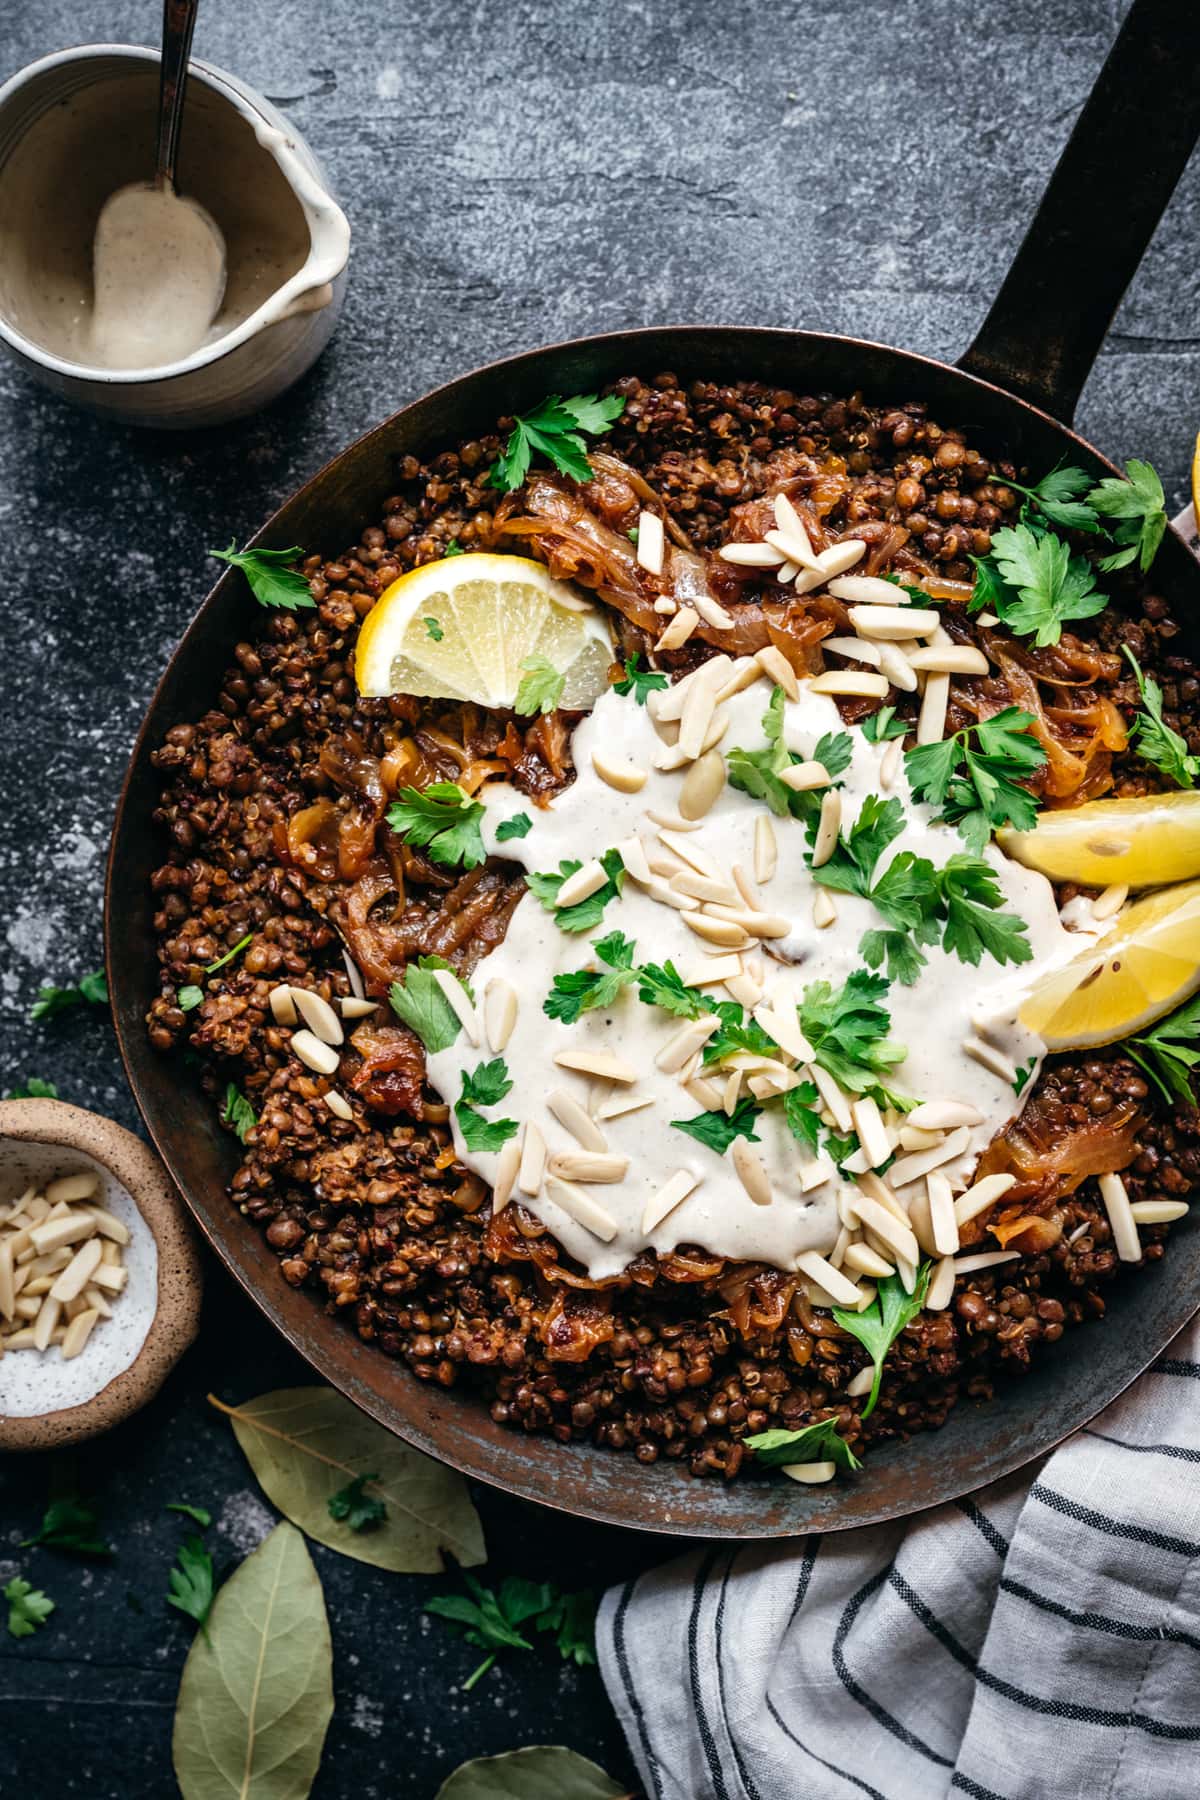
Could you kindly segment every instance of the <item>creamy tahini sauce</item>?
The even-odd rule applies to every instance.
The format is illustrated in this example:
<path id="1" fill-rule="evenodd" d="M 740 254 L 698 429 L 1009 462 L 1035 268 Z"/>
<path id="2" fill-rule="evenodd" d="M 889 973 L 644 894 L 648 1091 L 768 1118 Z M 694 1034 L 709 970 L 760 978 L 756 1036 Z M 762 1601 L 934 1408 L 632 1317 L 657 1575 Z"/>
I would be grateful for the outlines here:
<path id="1" fill-rule="evenodd" d="M 799 1171 L 809 1155 L 787 1128 L 779 1102 L 768 1103 L 758 1119 L 755 1149 L 770 1174 L 774 1199 L 768 1207 L 752 1203 L 729 1161 L 670 1125 L 704 1111 L 654 1059 L 682 1022 L 639 998 L 629 985 L 610 1009 L 587 1012 L 573 1026 L 550 1020 L 541 1008 L 556 973 L 596 965 L 591 942 L 617 928 L 636 941 L 635 963 L 672 961 L 685 980 L 694 981 L 712 947 L 691 932 L 680 916 L 629 879 L 595 931 L 566 934 L 531 893 L 520 900 L 503 943 L 480 962 L 471 979 L 478 999 L 498 976 L 521 996 L 516 1025 L 504 1054 L 514 1088 L 487 1116 L 536 1122 L 552 1155 L 579 1147 L 546 1106 L 550 1092 L 563 1089 L 592 1111 L 618 1089 L 556 1066 L 554 1053 L 567 1049 L 611 1050 L 641 1071 L 635 1089 L 654 1103 L 599 1124 L 610 1150 L 630 1158 L 625 1180 L 587 1188 L 619 1227 L 611 1242 L 602 1242 L 542 1194 L 514 1194 L 596 1279 L 615 1275 L 648 1246 L 662 1253 L 687 1242 L 733 1259 L 758 1260 L 787 1269 L 806 1250 L 828 1253 L 839 1235 L 838 1192 L 855 1184 L 832 1169 L 822 1186 L 802 1192 Z M 1010 1083 L 965 1055 L 963 1040 L 980 1031 L 1017 1066 L 1042 1056 L 1045 1045 L 1016 1020 L 1021 998 L 1044 970 L 1077 952 L 1080 942 L 1058 920 L 1051 883 L 990 847 L 985 851 L 1005 896 L 1004 907 L 1026 920 L 1033 959 L 1014 968 L 985 957 L 977 969 L 932 945 L 917 984 L 890 988 L 891 1039 L 908 1047 L 888 1085 L 919 1100 L 967 1100 L 983 1114 L 962 1157 L 941 1166 L 957 1191 L 966 1185 L 982 1150 L 1023 1105 Z M 538 871 L 555 871 L 563 859 L 589 860 L 637 832 L 649 844 L 658 832 L 647 811 L 675 814 L 684 773 L 653 769 L 663 745 L 645 708 L 610 690 L 573 735 L 577 780 L 546 809 L 506 785 L 487 786 L 484 837 L 490 851 Z M 837 987 L 862 962 L 857 948 L 864 931 L 884 923 L 869 901 L 838 892 L 836 923 L 818 930 L 812 916 L 816 885 L 804 860 L 805 828 L 799 821 L 771 817 L 779 845 L 778 872 L 761 890 L 764 909 L 792 920 L 794 929 L 763 958 L 767 1002 L 791 1012 L 807 984 L 824 978 Z M 727 785 L 693 837 L 727 872 L 735 862 L 752 871 L 754 828 L 764 804 Z M 913 801 L 901 767 L 890 790 L 905 806 L 905 829 L 879 860 L 878 873 L 905 850 L 941 865 L 964 846 L 955 830 L 931 823 L 935 809 Z M 852 727 L 853 761 L 841 779 L 845 833 L 869 794 L 883 794 L 879 771 L 886 749 Z M 808 758 L 822 733 L 844 729 L 833 701 L 802 688 L 801 701 L 785 706 L 787 747 Z M 731 718 L 719 748 L 759 748 L 770 686 L 763 680 L 726 702 Z M 451 1106 L 460 1096 L 463 1073 L 492 1055 L 460 1034 L 453 1046 L 429 1058 L 429 1080 Z M 702 1177 L 699 1186 L 648 1235 L 641 1230 L 645 1203 L 680 1168 Z M 620 752 L 651 773 L 638 794 L 620 794 L 595 775 L 592 748 Z M 467 1150 L 455 1123 L 456 1149 L 462 1162 L 491 1183 L 497 1156 Z M 534 821 L 525 838 L 498 842 L 495 827 L 521 811 Z M 704 990 L 715 999 L 731 998 L 718 986 Z"/>
<path id="2" fill-rule="evenodd" d="M 100 210 L 93 247 L 93 302 L 89 340 L 89 361 L 99 368 L 132 369 L 161 366 L 189 355 L 205 341 L 222 299 L 225 285 L 225 243 L 217 226 L 203 206 L 170 190 L 138 182 L 116 191 Z"/>

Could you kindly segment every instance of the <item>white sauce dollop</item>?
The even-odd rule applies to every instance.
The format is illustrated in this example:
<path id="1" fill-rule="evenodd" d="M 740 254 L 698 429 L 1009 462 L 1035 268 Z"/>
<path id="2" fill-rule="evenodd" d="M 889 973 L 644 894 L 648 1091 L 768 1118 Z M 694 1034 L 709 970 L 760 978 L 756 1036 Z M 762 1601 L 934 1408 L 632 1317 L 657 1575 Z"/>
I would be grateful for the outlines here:
<path id="1" fill-rule="evenodd" d="M 779 1102 L 770 1103 L 758 1118 L 756 1151 L 770 1175 L 774 1200 L 765 1207 L 751 1201 L 729 1160 L 671 1126 L 704 1110 L 654 1058 L 682 1021 L 638 999 L 635 985 L 627 986 L 612 1007 L 588 1012 L 571 1026 L 547 1018 L 542 1008 L 555 974 L 596 965 L 592 942 L 615 929 L 636 941 L 635 963 L 672 963 L 691 982 L 715 948 L 693 933 L 675 912 L 628 879 L 594 931 L 568 935 L 531 893 L 520 899 L 503 942 L 476 967 L 471 980 L 478 1001 L 496 977 L 509 982 L 520 997 L 517 1022 L 504 1052 L 513 1091 L 485 1116 L 535 1122 L 553 1155 L 579 1148 L 547 1106 L 548 1094 L 562 1089 L 593 1111 L 616 1091 L 612 1084 L 563 1069 L 553 1059 L 563 1049 L 610 1050 L 639 1069 L 636 1090 L 653 1104 L 598 1123 L 610 1151 L 630 1158 L 624 1180 L 587 1188 L 618 1228 L 604 1243 L 542 1193 L 515 1194 L 595 1280 L 617 1275 L 639 1252 L 693 1244 L 723 1256 L 792 1268 L 803 1251 L 829 1252 L 839 1233 L 838 1195 L 855 1184 L 832 1169 L 821 1186 L 803 1192 L 799 1170 L 811 1157 L 787 1128 Z M 966 1055 L 963 1041 L 981 1032 L 1014 1066 L 1041 1060 L 1045 1045 L 1016 1020 L 1022 997 L 1045 970 L 1079 951 L 1079 937 L 1062 928 L 1050 882 L 989 846 L 985 854 L 1005 895 L 1004 908 L 1026 920 L 1032 961 L 1002 967 L 987 955 L 976 969 L 934 945 L 915 986 L 890 986 L 891 1038 L 908 1048 L 888 1085 L 919 1100 L 967 1100 L 983 1115 L 962 1155 L 942 1166 L 957 1192 L 967 1185 L 982 1150 L 1023 1105 L 1011 1082 Z M 676 814 L 684 770 L 663 773 L 652 766 L 663 744 L 646 709 L 609 690 L 573 735 L 576 782 L 547 808 L 539 808 L 509 785 L 488 785 L 483 835 L 489 850 L 537 871 L 556 871 L 561 860 L 595 858 L 637 832 L 650 844 L 658 831 L 647 810 Z M 805 860 L 806 830 L 800 821 L 771 817 L 779 846 L 778 871 L 762 891 L 763 907 L 793 923 L 762 960 L 768 1002 L 790 1015 L 807 984 L 823 979 L 838 987 L 862 963 L 858 946 L 865 931 L 885 924 L 868 900 L 837 892 L 837 922 L 822 930 L 813 923 L 814 880 Z M 764 804 L 728 785 L 692 837 L 727 872 L 735 863 L 752 870 L 754 830 Z M 941 864 L 965 847 L 955 830 L 931 823 L 936 809 L 913 801 L 901 766 L 890 790 L 904 805 L 905 829 L 880 859 L 877 874 L 904 850 Z M 879 769 L 888 748 L 850 727 L 854 760 L 841 778 L 844 833 L 870 794 L 884 794 Z M 832 701 L 802 688 L 800 702 L 785 705 L 785 742 L 807 758 L 824 732 L 846 730 Z M 769 684 L 758 682 L 726 702 L 731 718 L 719 748 L 761 748 Z M 461 1032 L 452 1047 L 428 1057 L 429 1080 L 451 1106 L 459 1099 L 463 1074 L 493 1054 Z M 625 795 L 603 782 L 591 767 L 592 748 L 618 752 L 651 773 L 641 792 Z M 647 1235 L 641 1227 L 647 1200 L 681 1168 L 701 1178 L 698 1187 Z M 456 1121 L 455 1140 L 460 1161 L 492 1183 L 498 1156 L 467 1150 Z M 495 826 L 518 812 L 534 820 L 526 837 L 499 842 Z M 718 986 L 706 990 L 715 1000 L 731 998 Z"/>

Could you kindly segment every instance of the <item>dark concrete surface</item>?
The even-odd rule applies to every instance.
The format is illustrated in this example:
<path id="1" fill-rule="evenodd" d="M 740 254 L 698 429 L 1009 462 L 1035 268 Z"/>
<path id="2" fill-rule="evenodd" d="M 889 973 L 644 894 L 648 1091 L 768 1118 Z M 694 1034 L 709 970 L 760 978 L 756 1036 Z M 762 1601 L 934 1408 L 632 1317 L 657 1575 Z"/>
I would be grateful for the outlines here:
<path id="1" fill-rule="evenodd" d="M 96 1015 L 33 1028 L 26 1015 L 39 981 L 71 979 L 98 963 L 102 872 L 112 808 L 132 737 L 156 678 L 215 570 L 204 550 L 243 536 L 340 446 L 408 399 L 474 364 L 536 343 L 628 325 L 684 320 L 820 326 L 956 356 L 976 329 L 1125 8 L 1120 0 L 978 0 L 782 0 L 776 6 L 534 3 L 444 8 L 347 0 L 206 0 L 195 50 L 278 100 L 326 163 L 355 231 L 348 302 L 332 348 L 300 387 L 260 417 L 213 434 L 155 436 L 92 422 L 0 366 L 0 675 L 5 703 L 0 734 L 0 1092 L 33 1074 L 55 1080 L 63 1097 L 138 1125 L 105 1018 Z M 10 1459 L 0 1469 L 0 1583 L 19 1567 L 59 1602 L 49 1628 L 19 1644 L 0 1631 L 0 1788 L 35 1799 L 154 1800 L 173 1793 L 169 1726 L 189 1628 L 161 1599 L 180 1529 L 163 1504 L 178 1497 L 211 1507 L 219 1567 L 229 1569 L 273 1521 L 206 1390 L 242 1395 L 304 1378 L 302 1368 L 213 1269 L 202 1336 L 155 1404 L 78 1460 L 77 1477 L 98 1496 L 118 1558 L 102 1568 L 16 1547 L 39 1518 L 53 1470 L 46 1458 Z M 315 1546 L 335 1638 L 337 1706 L 316 1796 L 429 1796 L 460 1759 L 529 1742 L 566 1741 L 626 1776 L 630 1768 L 598 1678 L 525 1656 L 461 1696 L 473 1654 L 419 1609 L 433 1581 L 383 1576 Z M 1196 257 L 1200 169 L 1194 161 L 1117 320 L 1080 407 L 1081 430 L 1110 455 L 1149 455 L 1178 504 L 1200 411 L 1200 296 Z M 657 1556 L 654 1541 L 567 1522 L 482 1492 L 493 1569 L 603 1584 Z M 0 0 L 0 78 L 43 53 L 83 39 L 150 42 L 158 26 L 154 5 Z M 1130 180 L 1148 146 L 1130 146 Z"/>

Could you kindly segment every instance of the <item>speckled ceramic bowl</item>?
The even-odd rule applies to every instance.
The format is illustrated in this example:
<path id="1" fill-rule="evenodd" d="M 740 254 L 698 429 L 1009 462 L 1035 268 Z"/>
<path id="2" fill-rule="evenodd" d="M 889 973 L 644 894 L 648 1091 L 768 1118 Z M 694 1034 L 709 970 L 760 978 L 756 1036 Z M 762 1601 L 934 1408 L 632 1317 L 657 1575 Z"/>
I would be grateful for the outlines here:
<path id="1" fill-rule="evenodd" d="M 130 1279 L 108 1319 L 93 1333 L 83 1353 L 65 1364 L 58 1350 L 9 1352 L 0 1362 L 0 1450 L 38 1450 L 85 1439 L 109 1429 L 151 1399 L 197 1332 L 202 1288 L 201 1266 L 190 1222 L 162 1163 L 148 1147 L 114 1121 L 50 1099 L 0 1101 L 0 1204 L 12 1201 L 32 1183 L 41 1185 L 61 1175 L 94 1169 L 101 1181 L 101 1204 L 128 1225 L 132 1237 L 125 1254 Z"/>

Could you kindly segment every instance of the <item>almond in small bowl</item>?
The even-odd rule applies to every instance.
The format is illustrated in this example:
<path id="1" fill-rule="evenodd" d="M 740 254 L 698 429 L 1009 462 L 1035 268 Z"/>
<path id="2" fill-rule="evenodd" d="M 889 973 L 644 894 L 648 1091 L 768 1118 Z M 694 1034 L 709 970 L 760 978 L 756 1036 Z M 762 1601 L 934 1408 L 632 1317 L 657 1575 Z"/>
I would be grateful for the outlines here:
<path id="1" fill-rule="evenodd" d="M 111 1121 L 55 1100 L 0 1101 L 0 1449 L 40 1449 L 84 1439 L 106 1431 L 151 1398 L 197 1330 L 202 1277 L 191 1228 L 161 1162 L 141 1141 Z"/>

